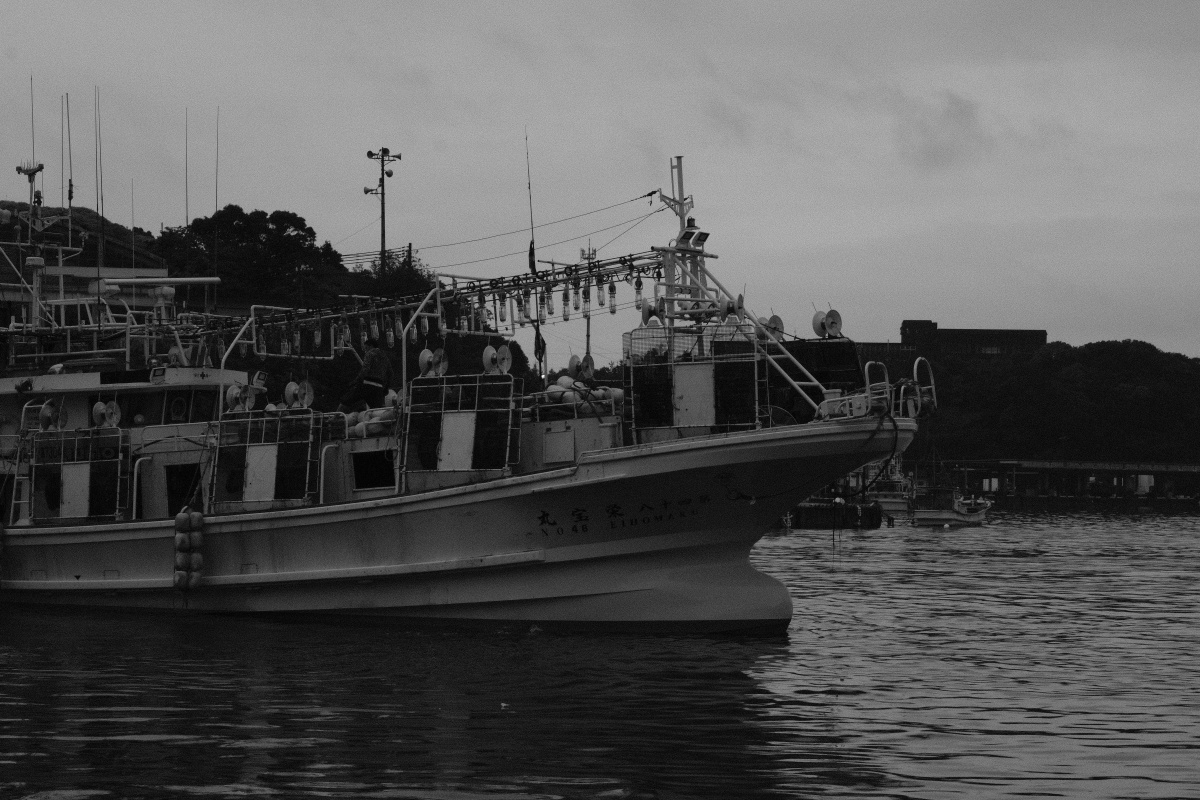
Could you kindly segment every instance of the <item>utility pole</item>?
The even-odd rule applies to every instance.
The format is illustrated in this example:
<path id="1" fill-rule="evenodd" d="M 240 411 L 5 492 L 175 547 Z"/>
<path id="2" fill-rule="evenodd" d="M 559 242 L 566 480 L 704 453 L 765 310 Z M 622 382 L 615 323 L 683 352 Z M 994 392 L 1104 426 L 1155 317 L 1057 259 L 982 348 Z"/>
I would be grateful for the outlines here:
<path id="1" fill-rule="evenodd" d="M 379 152 L 367 151 L 367 157 L 374 160 L 378 160 L 380 164 L 380 176 L 377 186 L 373 189 L 369 187 L 364 187 L 364 194 L 376 194 L 380 197 L 381 211 L 381 235 L 379 267 L 381 271 L 385 269 L 387 252 L 386 243 L 386 217 L 385 194 L 385 179 L 393 176 L 393 170 L 386 168 L 389 163 L 401 160 L 401 154 L 392 155 L 388 147 L 382 147 Z"/>

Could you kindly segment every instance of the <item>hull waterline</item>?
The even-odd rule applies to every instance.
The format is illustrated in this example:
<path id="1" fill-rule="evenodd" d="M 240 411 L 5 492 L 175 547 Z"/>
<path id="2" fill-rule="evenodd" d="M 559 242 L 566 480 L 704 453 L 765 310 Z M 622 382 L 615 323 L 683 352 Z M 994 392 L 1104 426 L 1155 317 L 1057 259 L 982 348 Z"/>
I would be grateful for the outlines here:
<path id="1" fill-rule="evenodd" d="M 697 630 L 785 630 L 793 605 L 784 585 L 749 566 L 748 551 L 775 519 L 798 499 L 840 475 L 911 440 L 916 424 L 902 420 L 895 429 L 874 418 L 694 438 L 584 454 L 576 467 L 471 486 L 342 505 L 210 518 L 205 525 L 205 575 L 196 588 L 182 592 L 171 587 L 174 529 L 161 522 L 8 530 L 0 600 L 109 608 L 178 609 L 224 613 L 356 615 L 419 623 L 441 622 Z"/>

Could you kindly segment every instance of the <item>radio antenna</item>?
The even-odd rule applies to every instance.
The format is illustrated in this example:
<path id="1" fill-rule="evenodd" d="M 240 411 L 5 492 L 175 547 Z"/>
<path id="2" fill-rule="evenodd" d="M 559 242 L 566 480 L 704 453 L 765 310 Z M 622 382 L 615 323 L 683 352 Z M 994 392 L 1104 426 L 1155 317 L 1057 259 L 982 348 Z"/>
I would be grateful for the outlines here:
<path id="1" fill-rule="evenodd" d="M 185 230 L 190 224 L 188 179 L 188 110 L 185 106 Z"/>
<path id="2" fill-rule="evenodd" d="M 34 113 L 34 91 L 33 76 L 31 72 L 30 77 L 30 97 L 31 119 L 31 136 L 32 158 L 33 163 L 36 164 L 36 139 Z"/>
<path id="3" fill-rule="evenodd" d="M 214 215 L 219 209 L 219 105 L 216 112 L 216 142 L 215 165 L 214 205 Z"/>
<path id="4" fill-rule="evenodd" d="M 66 94 L 67 144 L 68 166 L 69 171 L 67 197 L 68 219 L 68 247 L 72 246 L 73 229 L 72 216 L 73 194 L 73 161 L 71 145 L 70 111 L 69 104 L 69 93 Z"/>
<path id="5" fill-rule="evenodd" d="M 526 125 L 525 136 L 527 167 L 527 186 L 529 202 L 531 239 L 528 258 L 531 274 L 536 277 L 537 273 L 536 266 L 533 211 L 532 202 L 531 174 L 528 138 L 528 130 Z M 546 343 L 540 332 L 539 312 L 535 310 L 531 316 L 534 332 L 534 352 L 539 365 L 539 373 L 544 377 L 546 373 L 545 367 Z M 539 298 L 535 297 L 534 308 L 540 308 Z M 546 290 L 535 288 L 535 292 Z"/>

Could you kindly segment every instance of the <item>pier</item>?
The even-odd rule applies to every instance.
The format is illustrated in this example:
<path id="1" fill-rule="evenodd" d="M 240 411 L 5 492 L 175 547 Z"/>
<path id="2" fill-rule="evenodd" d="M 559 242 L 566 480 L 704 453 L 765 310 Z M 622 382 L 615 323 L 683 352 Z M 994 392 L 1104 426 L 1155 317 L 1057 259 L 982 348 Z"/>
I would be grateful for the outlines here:
<path id="1" fill-rule="evenodd" d="M 1200 495 L 1200 464 L 1175 464 L 1148 462 L 1112 462 L 1065 460 L 985 460 L 941 461 L 938 467 L 939 480 L 949 480 L 965 493 L 994 495 L 998 500 L 1020 500 L 1044 499 L 1172 501 L 1196 506 Z M 928 478 L 928 465 L 915 464 L 918 479 Z"/>

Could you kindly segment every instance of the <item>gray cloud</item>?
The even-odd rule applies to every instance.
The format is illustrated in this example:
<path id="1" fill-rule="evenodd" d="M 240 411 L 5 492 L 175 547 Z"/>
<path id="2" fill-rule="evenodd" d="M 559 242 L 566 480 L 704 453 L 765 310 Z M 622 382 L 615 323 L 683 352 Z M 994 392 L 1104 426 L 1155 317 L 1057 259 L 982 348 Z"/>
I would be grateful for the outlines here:
<path id="1" fill-rule="evenodd" d="M 896 117 L 893 134 L 896 150 L 902 159 L 923 171 L 939 171 L 980 159 L 995 145 L 995 137 L 984 129 L 980 119 L 978 103 L 949 90 L 944 90 L 933 100 L 921 100 L 895 92 L 892 99 L 893 112 Z"/>

